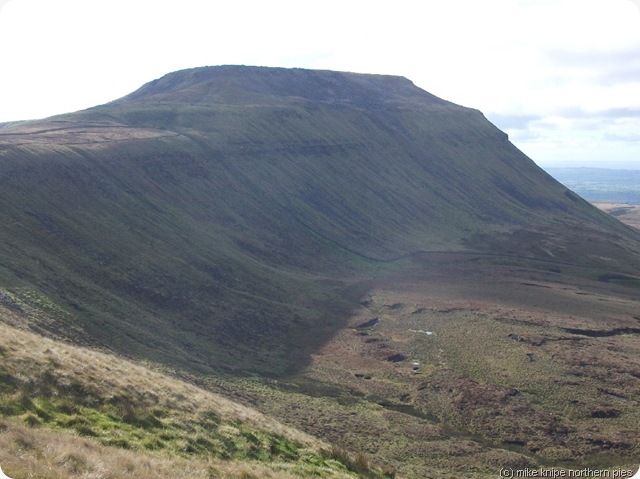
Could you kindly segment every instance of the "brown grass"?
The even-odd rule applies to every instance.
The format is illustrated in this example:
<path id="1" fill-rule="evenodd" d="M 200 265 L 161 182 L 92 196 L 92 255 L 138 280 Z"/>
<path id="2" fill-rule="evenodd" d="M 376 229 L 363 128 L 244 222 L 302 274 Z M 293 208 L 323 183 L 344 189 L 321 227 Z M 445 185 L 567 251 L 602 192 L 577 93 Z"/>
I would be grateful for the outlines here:
<path id="1" fill-rule="evenodd" d="M 312 447 L 318 447 L 322 444 L 311 436 L 287 426 L 252 409 L 186 382 L 176 379 L 159 370 L 153 370 L 153 365 L 137 364 L 100 351 L 75 346 L 50 339 L 0 323 L 0 348 L 3 358 L 2 368 L 11 375 L 34 379 L 50 376 L 70 384 L 79 384 L 103 398 L 112 399 L 125 394 L 138 404 L 153 405 L 193 417 L 213 411 L 225 421 L 238 421 L 249 426 L 279 434 Z"/>
<path id="2" fill-rule="evenodd" d="M 0 464 L 7 475 L 14 479 L 36 478 L 41 479 L 114 479 L 125 478 L 148 479 L 251 479 L 298 479 L 310 477 L 301 465 L 286 463 L 263 464 L 256 461 L 215 461 L 199 458 L 182 458 L 147 452 L 125 450 L 101 445 L 90 439 L 79 437 L 71 433 L 38 428 L 30 428 L 17 421 L 0 420 Z M 334 472 L 327 476 L 339 479 L 354 477 L 346 473 Z"/>
<path id="3" fill-rule="evenodd" d="M 146 366 L 122 359 L 106 353 L 62 343 L 0 322 L 0 373 L 3 407 L 8 408 L 18 400 L 39 406 L 35 413 L 29 412 L 0 419 L 0 464 L 8 475 L 14 479 L 33 478 L 142 478 L 249 478 L 297 479 L 313 476 L 343 478 L 355 476 L 346 470 L 349 464 L 339 464 L 328 452 L 329 446 L 312 437 L 240 404 Z M 115 414 L 122 419 L 123 437 L 143 438 L 139 442 L 145 445 L 145 410 L 163 411 L 161 420 L 150 418 L 172 431 L 197 426 L 200 420 L 215 416 L 217 435 L 227 442 L 237 440 L 239 447 L 245 447 L 248 440 L 258 441 L 265 438 L 286 438 L 285 447 L 295 447 L 295 455 L 291 457 L 277 455 L 268 460 L 253 460 L 249 458 L 222 458 L 213 454 L 189 453 L 172 447 L 150 452 L 134 444 L 127 450 L 105 444 L 113 441 L 113 437 L 102 438 L 92 423 L 85 429 L 98 437 L 83 437 L 77 431 L 62 430 L 51 420 L 55 430 L 38 426 L 60 410 L 81 416 L 81 404 L 95 404 L 99 413 L 101 405 L 116 405 Z M 59 396 L 62 391 L 72 392 L 74 396 L 65 403 Z M 48 397 L 52 403 L 63 404 L 58 409 L 46 410 Z"/>
<path id="4" fill-rule="evenodd" d="M 595 202 L 593 204 L 600 209 L 612 215 L 624 223 L 635 228 L 640 229 L 640 205 L 633 205 L 621 203 Z"/>

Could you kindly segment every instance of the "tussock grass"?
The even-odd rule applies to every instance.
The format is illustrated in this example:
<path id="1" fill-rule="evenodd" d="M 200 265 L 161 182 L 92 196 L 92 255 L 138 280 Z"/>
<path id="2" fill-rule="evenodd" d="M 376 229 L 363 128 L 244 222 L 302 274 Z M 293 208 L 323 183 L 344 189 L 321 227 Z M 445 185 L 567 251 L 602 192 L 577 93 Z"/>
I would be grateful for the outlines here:
<path id="1" fill-rule="evenodd" d="M 353 478 L 353 474 L 302 463 L 243 461 L 236 460 L 220 461 L 199 457 L 184 458 L 143 451 L 132 451 L 102 445 L 95 441 L 69 432 L 56 432 L 43 428 L 30 428 L 18 421 L 3 419 L 0 423 L 0 462 L 6 474 L 15 479 L 31 478 L 50 479 L 114 479 L 118 478 L 159 479 L 297 479 L 309 477 L 329 477 L 337 479 Z"/>
<path id="2" fill-rule="evenodd" d="M 315 476 L 320 477 L 384 477 L 383 472 L 375 469 L 366 460 L 343 451 L 340 455 L 318 440 L 249 408 L 145 366 L 94 350 L 72 346 L 0 323 L 0 412 L 4 418 L 0 426 L 0 441 L 4 443 L 2 465 L 16 477 L 96 478 L 119 477 L 216 477 L 243 478 L 256 477 L 291 478 Z"/>
<path id="3" fill-rule="evenodd" d="M 190 384 L 179 381 L 158 371 L 94 350 L 72 346 L 0 324 L 1 347 L 3 352 L 2 373 L 5 378 L 3 387 L 11 391 L 16 403 L 32 401 L 34 412 L 41 412 L 42 419 L 46 422 L 46 409 L 55 408 L 62 414 L 72 414 L 84 408 L 103 411 L 106 415 L 119 418 L 133 425 L 154 427 L 161 423 L 166 423 L 176 414 L 214 424 L 221 422 L 238 421 L 248 426 L 267 430 L 284 435 L 305 445 L 318 444 L 311 437 L 289 428 L 257 412 Z"/>

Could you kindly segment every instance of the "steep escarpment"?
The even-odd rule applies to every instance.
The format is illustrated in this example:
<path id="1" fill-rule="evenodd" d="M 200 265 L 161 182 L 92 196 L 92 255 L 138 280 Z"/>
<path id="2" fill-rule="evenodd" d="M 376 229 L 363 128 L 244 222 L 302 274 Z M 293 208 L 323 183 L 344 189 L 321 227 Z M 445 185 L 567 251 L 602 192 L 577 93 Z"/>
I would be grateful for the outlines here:
<path id="1" fill-rule="evenodd" d="M 332 72 L 227 66 L 195 69 L 169 74 L 114 102 L 77 113 L 9 126 L 0 130 L 0 276 L 5 293 L 28 305 L 48 304 L 53 314 L 47 323 L 32 317 L 34 329 L 201 371 L 217 370 L 281 374 L 302 368 L 310 354 L 343 326 L 346 316 L 376 275 L 406 257 L 432 251 L 474 252 L 548 261 L 632 274 L 640 263 L 638 234 L 595 209 L 540 170 L 477 111 L 457 106 L 422 91 L 405 78 Z"/>

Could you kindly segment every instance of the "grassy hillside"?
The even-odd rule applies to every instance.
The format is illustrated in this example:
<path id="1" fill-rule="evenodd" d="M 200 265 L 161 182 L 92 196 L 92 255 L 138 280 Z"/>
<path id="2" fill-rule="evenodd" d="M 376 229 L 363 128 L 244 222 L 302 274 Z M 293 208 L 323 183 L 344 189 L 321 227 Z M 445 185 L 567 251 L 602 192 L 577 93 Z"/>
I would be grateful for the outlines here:
<path id="1" fill-rule="evenodd" d="M 301 478 L 306 477 L 389 477 L 394 474 L 374 468 L 363 455 L 356 456 L 322 442 L 237 403 L 156 370 L 149 364 L 137 364 L 100 352 L 46 339 L 20 328 L 21 316 L 2 308 L 2 320 L 15 323 L 15 328 L 0 323 L 0 412 L 4 418 L 0 420 L 0 464 L 10 477 L 145 477 Z"/>
<path id="2" fill-rule="evenodd" d="M 552 258 L 566 262 L 584 262 L 582 249 L 567 247 L 566 229 L 569 225 L 578 236 L 589 236 L 595 253 L 590 262 L 629 272 L 638 264 L 638 254 L 629 255 L 638 238 L 549 178 L 477 112 L 437 99 L 401 78 L 298 70 L 222 67 L 173 73 L 116 102 L 78 113 L 3 129 L 0 138 L 1 273 L 4 288 L 24 301 L 47 301 L 59 310 L 53 323 L 36 325 L 49 333 L 100 344 L 195 370 L 229 370 L 281 374 L 302 368 L 309 355 L 344 325 L 344 316 L 367 288 L 350 280 L 380 269 L 390 260 L 424 251 L 476 250 Z"/>
<path id="3" fill-rule="evenodd" d="M 476 478 L 494 474 L 498 467 L 560 463 L 575 466 L 593 456 L 598 465 L 626 464 L 637 451 L 638 438 L 628 432 L 637 419 L 631 392 L 637 390 L 637 298 L 640 281 L 640 233 L 595 208 L 544 173 L 478 112 L 441 100 L 398 77 L 318 71 L 215 66 L 172 73 L 119 100 L 84 111 L 43 120 L 5 125 L 0 133 L 0 304 L 7 312 L 2 320 L 45 336 L 168 367 L 182 375 L 186 370 L 204 385 L 347 449 L 364 451 L 398 468 L 405 477 L 457 477 L 471 465 Z M 3 415 L 53 427 L 81 428 L 105 447 L 121 439 L 137 451 L 159 443 L 171 456 L 193 437 L 185 423 L 203 421 L 197 409 L 181 410 L 181 401 L 157 401 L 120 383 L 112 384 L 127 400 L 112 399 L 85 377 L 89 403 L 45 366 L 49 360 L 35 351 L 2 376 L 6 405 Z M 279 448 L 269 426 L 259 434 L 234 425 L 243 438 L 226 459 L 244 461 L 255 440 L 267 449 Z M 24 381 L 20 364 L 34 364 L 36 379 Z M 149 424 L 130 424 L 125 416 L 131 401 L 139 408 L 132 418 Z M 161 439 L 158 422 L 172 430 L 172 439 Z M 212 444 L 231 439 L 204 436 Z M 503 410 L 505 420 L 489 420 Z"/>

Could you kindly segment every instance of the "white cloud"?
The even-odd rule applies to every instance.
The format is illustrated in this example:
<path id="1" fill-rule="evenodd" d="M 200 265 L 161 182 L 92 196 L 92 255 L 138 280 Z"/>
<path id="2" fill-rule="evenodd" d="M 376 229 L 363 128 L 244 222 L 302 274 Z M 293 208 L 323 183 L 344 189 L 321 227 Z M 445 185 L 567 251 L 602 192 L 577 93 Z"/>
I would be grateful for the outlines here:
<path id="1" fill-rule="evenodd" d="M 640 0 L 630 0 L 636 7 L 640 10 Z"/>
<path id="2" fill-rule="evenodd" d="M 12 0 L 0 0 L 0 12 L 4 6 Z"/>

